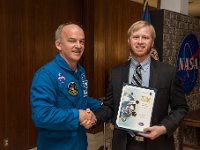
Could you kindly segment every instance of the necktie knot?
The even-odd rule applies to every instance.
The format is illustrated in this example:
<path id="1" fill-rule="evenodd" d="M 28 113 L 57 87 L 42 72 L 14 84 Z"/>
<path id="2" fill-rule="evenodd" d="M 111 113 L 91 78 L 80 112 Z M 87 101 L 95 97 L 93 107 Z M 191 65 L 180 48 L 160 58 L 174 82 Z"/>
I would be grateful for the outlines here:
<path id="1" fill-rule="evenodd" d="M 136 70 L 141 71 L 142 67 L 141 64 L 137 64 L 136 69 Z"/>

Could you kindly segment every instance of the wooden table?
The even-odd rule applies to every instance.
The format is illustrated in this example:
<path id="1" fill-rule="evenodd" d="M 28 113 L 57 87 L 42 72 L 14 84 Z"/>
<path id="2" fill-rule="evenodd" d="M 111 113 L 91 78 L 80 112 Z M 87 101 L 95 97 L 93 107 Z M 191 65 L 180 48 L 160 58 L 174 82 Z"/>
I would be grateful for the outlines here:
<path id="1" fill-rule="evenodd" d="M 180 150 L 183 150 L 183 146 L 190 147 L 194 149 L 200 150 L 200 131 L 199 133 L 200 128 L 200 109 L 197 110 L 189 112 L 187 116 L 184 119 L 181 124 L 180 129 Z M 197 140 L 198 144 L 197 146 L 185 144 L 183 142 L 183 128 L 187 126 L 192 127 L 199 128 L 198 130 L 197 128 Z"/>

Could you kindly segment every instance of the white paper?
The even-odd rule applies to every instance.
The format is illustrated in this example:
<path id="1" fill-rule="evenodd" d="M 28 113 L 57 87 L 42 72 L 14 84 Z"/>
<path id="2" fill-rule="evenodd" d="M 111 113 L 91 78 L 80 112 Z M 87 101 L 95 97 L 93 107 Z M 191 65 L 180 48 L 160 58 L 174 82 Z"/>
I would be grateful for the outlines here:
<path id="1" fill-rule="evenodd" d="M 152 113 L 154 102 L 155 95 L 155 91 L 151 89 L 144 88 L 138 87 L 131 85 L 125 85 L 122 90 L 121 99 L 118 112 L 117 118 L 116 122 L 117 126 L 122 128 L 136 131 L 143 132 L 143 129 L 147 127 L 150 127 Z"/>

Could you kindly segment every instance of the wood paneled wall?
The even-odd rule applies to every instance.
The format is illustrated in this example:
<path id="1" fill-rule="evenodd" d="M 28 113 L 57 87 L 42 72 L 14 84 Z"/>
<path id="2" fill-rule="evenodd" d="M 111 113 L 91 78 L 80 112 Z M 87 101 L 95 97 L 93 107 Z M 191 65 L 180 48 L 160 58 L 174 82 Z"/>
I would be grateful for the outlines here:
<path id="1" fill-rule="evenodd" d="M 4 41 L 4 37 L 2 36 L 0 36 L 0 54 L 0 71 L 1 69 L 0 78 L 0 149 L 4 148 L 3 147 L 3 140 L 5 133 L 5 115 L 5 99 L 7 95 L 6 92 L 7 91 L 5 86 L 6 80 L 6 51 L 4 50 L 6 47 L 6 45 Z M 3 0 L 0 4 L 0 18 L 4 19 L 6 16 L 2 14 L 5 10 L 4 6 L 3 8 L 4 3 Z M 0 27 L 0 31 L 1 35 L 6 35 L 5 25 L 1 20 Z"/>
<path id="2" fill-rule="evenodd" d="M 143 6 L 140 4 L 126 0 L 127 1 L 115 0 L 95 0 L 94 3 L 94 42 L 94 70 L 93 85 L 91 91 L 92 95 L 96 97 L 104 97 L 106 91 L 108 80 L 108 75 L 111 68 L 116 65 L 127 60 L 129 55 L 129 51 L 127 45 L 127 31 L 130 25 L 134 22 L 140 19 L 142 12 Z"/>
<path id="3" fill-rule="evenodd" d="M 1 34 L 0 39 L 0 68 L 1 72 L 0 75 L 1 79 L 0 84 L 0 149 L 19 150 L 31 148 L 32 146 L 36 146 L 36 134 L 37 132 L 31 120 L 31 116 L 29 102 L 29 93 L 31 81 L 34 73 L 38 68 L 46 63 L 54 57 L 56 52 L 54 45 L 54 32 L 59 24 L 63 23 L 70 20 L 82 23 L 82 0 L 56 0 L 58 1 L 50 0 L 1 0 L 0 5 L 0 30 Z M 3 147 L 3 139 L 8 137 L 8 147 Z"/>

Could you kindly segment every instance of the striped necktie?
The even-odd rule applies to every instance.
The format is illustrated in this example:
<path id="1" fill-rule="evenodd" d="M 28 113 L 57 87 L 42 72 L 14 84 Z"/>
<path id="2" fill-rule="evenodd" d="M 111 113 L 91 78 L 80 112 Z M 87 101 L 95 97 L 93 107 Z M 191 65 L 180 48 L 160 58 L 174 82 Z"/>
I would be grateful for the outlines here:
<path id="1" fill-rule="evenodd" d="M 142 84 L 142 79 L 141 72 L 142 66 L 139 64 L 137 64 L 136 69 L 133 75 L 133 78 L 131 84 L 139 86 L 143 85 Z"/>

